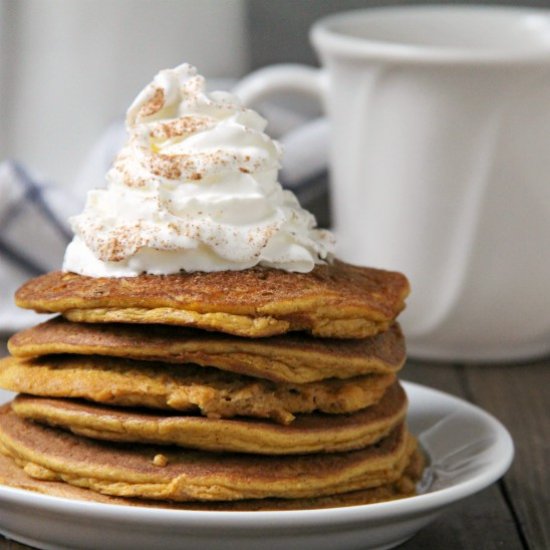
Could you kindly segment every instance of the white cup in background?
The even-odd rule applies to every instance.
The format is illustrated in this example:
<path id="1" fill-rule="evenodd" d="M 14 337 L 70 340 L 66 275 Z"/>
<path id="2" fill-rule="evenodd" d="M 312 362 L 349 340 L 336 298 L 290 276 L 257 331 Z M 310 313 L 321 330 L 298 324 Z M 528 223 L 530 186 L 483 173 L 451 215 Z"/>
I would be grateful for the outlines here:
<path id="1" fill-rule="evenodd" d="M 316 23 L 310 37 L 321 58 L 323 69 L 292 65 L 270 66 L 244 78 L 235 91 L 249 104 L 285 90 L 304 92 L 322 99 L 329 118 L 331 137 L 331 197 L 338 256 L 353 263 L 401 270 L 410 278 L 413 291 L 402 319 L 411 356 L 444 360 L 513 360 L 537 357 L 550 351 L 550 12 L 526 8 L 475 6 L 410 6 L 372 9 L 333 15 Z"/>

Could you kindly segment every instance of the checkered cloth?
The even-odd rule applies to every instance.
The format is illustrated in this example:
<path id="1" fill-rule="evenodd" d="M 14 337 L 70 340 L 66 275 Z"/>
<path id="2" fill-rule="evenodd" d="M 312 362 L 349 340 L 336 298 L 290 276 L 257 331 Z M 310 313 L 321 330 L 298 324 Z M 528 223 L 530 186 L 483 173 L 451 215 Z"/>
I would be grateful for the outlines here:
<path id="1" fill-rule="evenodd" d="M 38 180 L 19 164 L 9 161 L 0 163 L 0 333 L 6 333 L 19 329 L 37 320 L 33 313 L 20 310 L 13 305 L 13 294 L 20 284 L 31 277 L 60 267 L 65 247 L 72 236 L 66 221 L 69 215 L 76 211 L 77 205 L 75 200 L 55 186 Z"/>

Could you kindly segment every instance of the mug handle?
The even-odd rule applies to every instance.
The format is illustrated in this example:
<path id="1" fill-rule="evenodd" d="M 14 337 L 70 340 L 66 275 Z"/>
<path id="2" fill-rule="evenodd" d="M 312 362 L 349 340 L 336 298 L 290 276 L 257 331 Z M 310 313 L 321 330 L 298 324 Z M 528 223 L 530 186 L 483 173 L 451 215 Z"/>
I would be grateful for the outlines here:
<path id="1" fill-rule="evenodd" d="M 279 64 L 259 69 L 246 76 L 231 91 L 240 98 L 244 105 L 249 106 L 261 101 L 279 92 L 298 92 L 313 96 L 323 102 L 325 85 L 324 71 L 316 68 L 298 64 Z"/>
<path id="2" fill-rule="evenodd" d="M 281 92 L 294 92 L 316 97 L 323 105 L 326 86 L 325 71 L 301 64 L 278 64 L 259 69 L 249 74 L 236 84 L 231 91 L 242 101 L 245 106 L 251 106 Z M 286 186 L 296 191 L 306 183 L 326 169 L 326 164 L 329 128 L 326 119 L 322 118 L 307 123 L 293 130 L 281 138 L 281 142 L 285 148 L 285 164 L 281 171 Z"/>

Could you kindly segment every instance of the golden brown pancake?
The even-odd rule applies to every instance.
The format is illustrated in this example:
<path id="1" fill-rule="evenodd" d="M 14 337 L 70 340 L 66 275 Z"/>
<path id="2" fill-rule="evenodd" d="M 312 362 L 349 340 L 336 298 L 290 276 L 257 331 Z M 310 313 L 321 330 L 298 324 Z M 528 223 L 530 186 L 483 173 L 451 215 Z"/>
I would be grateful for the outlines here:
<path id="1" fill-rule="evenodd" d="M 285 425 L 293 421 L 294 414 L 318 411 L 333 414 L 340 414 L 358 411 L 379 401 L 388 387 L 395 382 L 395 374 L 360 376 L 343 380 L 332 379 L 304 384 L 276 383 L 267 380 L 229 373 L 214 368 L 163 364 L 99 356 L 47 356 L 31 359 L 8 357 L 0 360 L 0 387 L 11 391 L 49 397 L 83 398 L 93 401 L 123 406 L 141 406 L 201 413 L 212 418 L 227 418 L 235 416 L 247 416 L 272 419 Z"/>
<path id="2" fill-rule="evenodd" d="M 415 495 L 415 485 L 421 477 L 424 466 L 424 456 L 418 451 L 414 452 L 402 476 L 396 482 L 369 489 L 316 498 L 302 499 L 266 499 L 212 502 L 196 502 L 178 503 L 117 497 L 110 496 L 62 482 L 31 477 L 10 458 L 0 453 L 0 484 L 57 497 L 108 504 L 189 510 L 216 511 L 262 511 L 295 510 L 341 507 L 376 503 Z"/>
<path id="3" fill-rule="evenodd" d="M 193 363 L 280 382 L 306 383 L 327 378 L 345 378 L 372 373 L 395 373 L 401 368 L 405 360 L 405 348 L 404 339 L 398 324 L 392 325 L 388 331 L 369 338 L 347 340 L 314 338 L 303 333 L 290 333 L 285 335 L 259 339 L 240 338 L 234 336 L 179 327 L 156 325 L 102 324 L 73 323 L 59 317 L 14 335 L 9 342 L 9 350 L 14 356 L 29 357 L 50 354 L 66 354 L 103 355 L 175 363 Z"/>
<path id="4" fill-rule="evenodd" d="M 53 272 L 34 279 L 23 285 L 16 294 L 16 305 L 42 312 L 59 312 L 72 321 L 95 322 L 155 323 L 189 326 L 249 337 L 265 337 L 296 330 L 306 330 L 319 337 L 362 338 L 387 330 L 404 306 L 404 301 L 409 291 L 408 279 L 399 273 L 354 266 L 336 260 L 333 264 L 317 265 L 310 273 L 291 273 L 281 270 L 257 267 L 241 271 L 184 273 L 164 276 L 148 275 L 120 278 L 94 278 L 71 273 Z"/>
<path id="5" fill-rule="evenodd" d="M 416 442 L 402 425 L 378 443 L 363 450 L 341 453 L 288 456 L 274 456 L 203 452 L 157 446 L 116 444 L 89 439 L 20 419 L 7 404 L 0 409 L 0 441 L 5 452 L 30 475 L 39 479 L 62 480 L 70 484 L 115 496 L 180 501 L 204 501 L 237 500 L 256 498 L 314 498 L 381 486 L 396 482 L 401 478 L 416 447 Z"/>
<path id="6" fill-rule="evenodd" d="M 359 412 L 348 415 L 300 415 L 290 426 L 282 426 L 269 422 L 246 419 L 231 420 L 206 418 L 198 416 L 162 415 L 141 410 L 123 409 L 63 399 L 50 399 L 20 395 L 12 403 L 12 408 L 18 416 L 41 423 L 63 428 L 77 434 L 97 439 L 125 442 L 160 444 L 170 444 L 211 451 L 241 452 L 272 455 L 329 452 L 340 452 L 360 449 L 377 442 L 404 420 L 407 404 L 405 393 L 397 382 L 389 388 L 380 402 Z"/>

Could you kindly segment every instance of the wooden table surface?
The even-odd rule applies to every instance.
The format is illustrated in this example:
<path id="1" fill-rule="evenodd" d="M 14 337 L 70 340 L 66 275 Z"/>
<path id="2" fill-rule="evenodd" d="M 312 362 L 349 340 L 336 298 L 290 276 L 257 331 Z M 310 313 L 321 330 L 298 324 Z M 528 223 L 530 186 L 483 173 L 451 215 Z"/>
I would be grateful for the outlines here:
<path id="1" fill-rule="evenodd" d="M 440 364 L 409 361 L 403 372 L 403 378 L 451 393 L 478 405 L 496 416 L 510 431 L 516 445 L 516 455 L 512 466 L 504 478 L 487 489 L 446 510 L 437 520 L 399 548 L 406 550 L 430 550 L 527 549 L 538 550 L 550 549 L 550 358 L 523 364 L 489 365 Z M 0 550 L 22 550 L 30 547 L 5 539 L 0 534 Z M 0 340 L 0 356 L 5 354 L 5 341 Z"/>

